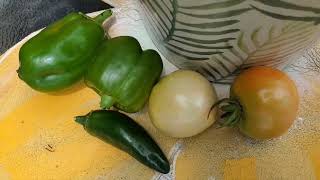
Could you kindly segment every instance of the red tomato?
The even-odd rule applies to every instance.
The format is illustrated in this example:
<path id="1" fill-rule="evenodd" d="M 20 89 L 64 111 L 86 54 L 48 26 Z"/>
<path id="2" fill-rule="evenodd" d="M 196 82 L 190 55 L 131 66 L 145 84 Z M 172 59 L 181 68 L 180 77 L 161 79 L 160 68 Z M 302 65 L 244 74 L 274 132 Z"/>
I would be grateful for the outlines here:
<path id="1" fill-rule="evenodd" d="M 257 139 L 266 139 L 278 137 L 287 132 L 287 131 L 293 123 L 297 116 L 299 103 L 299 98 L 296 86 L 292 80 L 284 73 L 279 70 L 267 67 L 254 67 L 242 72 L 235 80 L 231 87 L 230 96 L 231 102 L 235 102 L 229 106 L 229 111 L 225 116 L 237 123 L 241 132 L 250 137 Z M 231 117 L 233 109 L 238 109 L 237 113 L 235 113 L 233 117 Z M 225 105 L 224 109 L 228 109 Z M 234 117 L 238 115 L 238 119 Z"/>

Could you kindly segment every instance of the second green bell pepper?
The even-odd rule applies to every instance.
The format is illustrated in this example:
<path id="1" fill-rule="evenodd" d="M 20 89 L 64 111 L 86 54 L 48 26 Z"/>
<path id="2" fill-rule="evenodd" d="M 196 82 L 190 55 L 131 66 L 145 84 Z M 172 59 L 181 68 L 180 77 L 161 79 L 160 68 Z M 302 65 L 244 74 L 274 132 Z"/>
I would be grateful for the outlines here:
<path id="1" fill-rule="evenodd" d="M 109 108 L 112 106 L 118 107 L 117 108 L 126 112 L 137 112 L 144 106 L 151 92 L 152 88 L 159 78 L 161 74 L 163 67 L 162 61 L 160 55 L 154 50 L 147 50 L 143 51 L 139 43 L 135 38 L 128 36 L 120 36 L 104 41 L 96 52 L 96 55 L 85 76 L 85 81 L 87 85 L 95 90 L 101 97 L 101 102 L 100 104 L 101 108 Z"/>
<path id="2" fill-rule="evenodd" d="M 36 90 L 44 92 L 52 92 L 66 89 L 78 81 L 83 78 L 85 71 L 93 56 L 96 49 L 104 39 L 105 33 L 101 23 L 113 14 L 111 10 L 106 10 L 106 11 L 94 18 L 93 19 L 81 13 L 71 13 L 61 19 L 50 25 L 25 43 L 21 48 L 19 54 L 20 67 L 17 71 L 20 78 L 31 87 Z"/>

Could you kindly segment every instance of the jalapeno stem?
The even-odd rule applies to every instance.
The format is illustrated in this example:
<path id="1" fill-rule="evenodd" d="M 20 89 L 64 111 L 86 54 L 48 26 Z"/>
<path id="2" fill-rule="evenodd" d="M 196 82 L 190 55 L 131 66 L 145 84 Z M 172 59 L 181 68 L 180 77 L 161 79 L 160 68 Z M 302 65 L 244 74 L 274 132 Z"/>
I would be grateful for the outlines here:
<path id="1" fill-rule="evenodd" d="M 84 126 L 86 122 L 87 118 L 86 116 L 77 116 L 76 118 L 75 116 L 75 121 L 80 124 Z"/>

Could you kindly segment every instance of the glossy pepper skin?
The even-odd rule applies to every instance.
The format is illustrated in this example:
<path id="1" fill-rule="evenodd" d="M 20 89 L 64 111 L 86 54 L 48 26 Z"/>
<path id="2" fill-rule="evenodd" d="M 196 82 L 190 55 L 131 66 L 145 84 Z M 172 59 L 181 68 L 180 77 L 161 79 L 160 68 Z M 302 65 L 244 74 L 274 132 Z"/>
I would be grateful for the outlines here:
<path id="1" fill-rule="evenodd" d="M 145 165 L 162 173 L 168 173 L 170 169 L 169 163 L 162 151 L 156 143 L 142 127 L 129 117 L 121 113 L 116 111 L 106 110 L 97 110 L 91 112 L 84 116 L 80 116 L 76 117 L 76 122 L 82 124 L 85 130 L 90 134 L 126 152 L 133 157 Z"/>
<path id="2" fill-rule="evenodd" d="M 85 78 L 86 84 L 97 92 L 101 97 L 101 101 L 100 105 L 102 109 L 109 108 L 113 105 L 119 109 L 126 112 L 136 112 L 142 109 L 148 98 L 154 85 L 160 77 L 163 67 L 162 61 L 160 55 L 154 50 L 147 50 L 143 51 L 139 43 L 135 38 L 128 36 L 121 36 L 104 41 L 96 53 L 96 56 L 93 62 L 88 68 Z"/>
<path id="3" fill-rule="evenodd" d="M 91 61 L 94 52 L 103 40 L 105 32 L 102 26 L 103 21 L 112 15 L 112 10 L 107 10 L 93 19 L 81 13 L 71 13 L 61 19 L 50 25 L 25 43 L 21 48 L 19 52 L 19 57 L 20 65 L 17 71 L 20 78 L 32 88 L 38 91 L 47 92 L 52 92 L 66 89 L 83 78 L 85 72 L 89 62 Z"/>

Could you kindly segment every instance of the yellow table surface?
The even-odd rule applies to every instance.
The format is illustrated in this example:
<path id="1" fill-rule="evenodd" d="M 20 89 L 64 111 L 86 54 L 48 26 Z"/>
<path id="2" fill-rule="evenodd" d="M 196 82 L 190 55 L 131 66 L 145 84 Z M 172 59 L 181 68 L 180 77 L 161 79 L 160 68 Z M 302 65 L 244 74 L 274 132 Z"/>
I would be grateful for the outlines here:
<path id="1" fill-rule="evenodd" d="M 40 180 L 53 179 L 61 180 L 68 179 L 158 179 L 201 179 L 225 179 L 230 180 L 269 179 L 306 179 L 310 180 L 320 178 L 320 79 L 315 76 L 304 75 L 296 72 L 289 72 L 290 76 L 296 81 L 301 98 L 299 117 L 289 132 L 280 138 L 268 141 L 258 142 L 247 138 L 238 133 L 237 129 L 217 129 L 213 126 L 198 136 L 181 140 L 168 137 L 162 134 L 153 127 L 149 119 L 146 108 L 141 112 L 130 115 L 150 133 L 168 156 L 172 165 L 171 173 L 165 176 L 158 174 L 142 165 L 125 153 L 87 134 L 80 125 L 74 122 L 74 116 L 85 114 L 91 110 L 98 108 L 99 98 L 93 91 L 81 84 L 68 91 L 57 94 L 45 94 L 34 91 L 18 78 L 16 71 L 18 67 L 18 57 L 19 45 L 6 55 L 0 65 L 0 179 L 23 180 L 42 179 Z"/>

